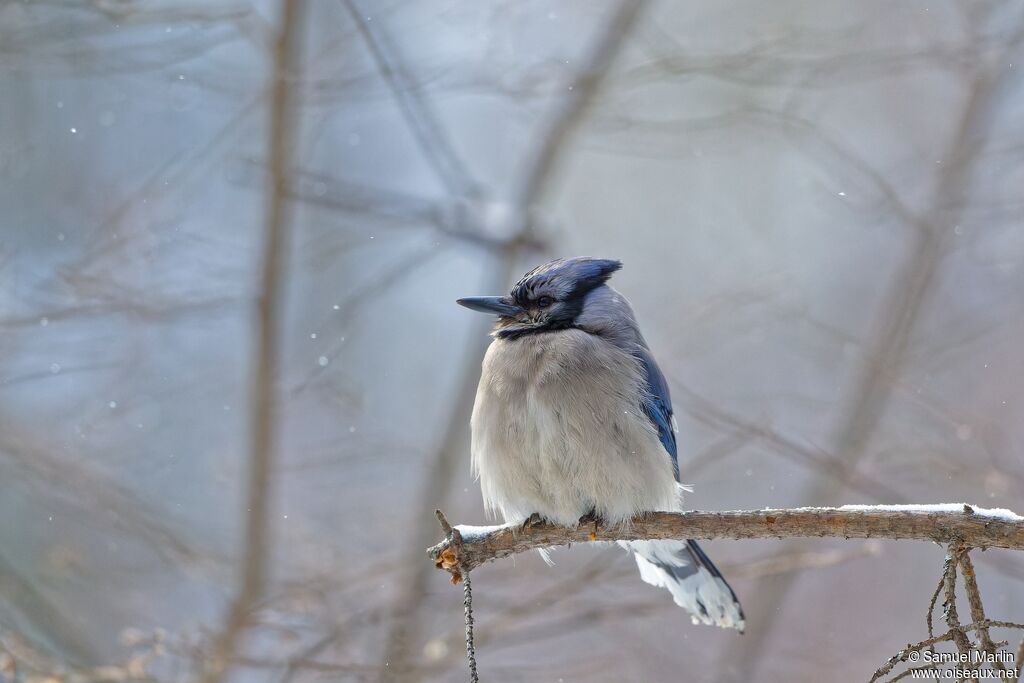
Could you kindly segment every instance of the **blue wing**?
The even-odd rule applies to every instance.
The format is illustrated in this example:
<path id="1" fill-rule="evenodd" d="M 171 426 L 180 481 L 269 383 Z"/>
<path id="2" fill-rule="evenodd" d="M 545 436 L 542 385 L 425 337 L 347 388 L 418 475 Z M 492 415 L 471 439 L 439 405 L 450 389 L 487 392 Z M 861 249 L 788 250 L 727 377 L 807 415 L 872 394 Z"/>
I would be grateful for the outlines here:
<path id="1" fill-rule="evenodd" d="M 671 458 L 676 479 L 679 480 L 678 454 L 676 436 L 673 426 L 673 410 L 667 382 L 649 350 L 641 347 L 636 352 L 644 371 L 647 384 L 647 395 L 643 405 L 644 412 L 657 428 L 660 440 Z"/>

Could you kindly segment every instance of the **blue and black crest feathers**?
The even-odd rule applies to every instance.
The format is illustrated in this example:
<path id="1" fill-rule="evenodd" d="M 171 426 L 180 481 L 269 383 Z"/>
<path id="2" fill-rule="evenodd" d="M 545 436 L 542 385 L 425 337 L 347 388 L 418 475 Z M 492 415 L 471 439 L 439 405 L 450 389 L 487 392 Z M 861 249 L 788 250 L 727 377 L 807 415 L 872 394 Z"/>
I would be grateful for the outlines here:
<path id="1" fill-rule="evenodd" d="M 587 257 L 557 259 L 537 267 L 530 271 L 519 280 L 513 288 L 512 297 L 518 300 L 525 300 L 531 298 L 531 292 L 544 285 L 556 285 L 570 296 L 581 296 L 607 281 L 611 275 L 622 267 L 622 263 L 618 260 Z"/>

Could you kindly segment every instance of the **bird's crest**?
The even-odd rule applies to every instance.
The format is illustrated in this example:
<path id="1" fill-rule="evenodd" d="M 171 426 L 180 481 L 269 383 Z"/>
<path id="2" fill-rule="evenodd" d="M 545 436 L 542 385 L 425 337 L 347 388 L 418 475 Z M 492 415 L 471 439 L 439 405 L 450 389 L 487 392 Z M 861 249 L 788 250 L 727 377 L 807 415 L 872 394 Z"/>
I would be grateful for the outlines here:
<path id="1" fill-rule="evenodd" d="M 534 268 L 521 278 L 512 289 L 512 297 L 517 300 L 529 300 L 535 290 L 547 284 L 564 292 L 564 296 L 580 296 L 607 281 L 611 275 L 622 267 L 622 263 L 617 260 L 585 257 L 560 258 Z"/>

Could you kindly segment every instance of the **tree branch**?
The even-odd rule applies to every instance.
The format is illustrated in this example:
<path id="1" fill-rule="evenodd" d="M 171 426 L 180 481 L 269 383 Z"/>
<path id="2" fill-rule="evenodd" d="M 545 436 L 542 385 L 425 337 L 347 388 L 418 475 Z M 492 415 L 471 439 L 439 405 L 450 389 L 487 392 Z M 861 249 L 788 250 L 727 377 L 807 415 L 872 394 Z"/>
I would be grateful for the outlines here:
<path id="1" fill-rule="evenodd" d="M 1024 518 L 1004 510 L 990 510 L 958 505 L 879 506 L 847 506 L 839 508 L 809 508 L 714 512 L 694 511 L 677 513 L 665 512 L 648 513 L 617 527 L 600 521 L 573 527 L 563 527 L 543 522 L 486 527 L 458 526 L 444 540 L 427 551 L 436 566 L 451 572 L 456 583 L 462 574 L 493 560 L 529 550 L 597 540 L 603 541 L 675 539 L 732 539 L 818 537 L 903 539 L 928 540 L 945 544 L 955 543 L 965 548 L 1001 548 L 1024 550 Z"/>
<path id="2" fill-rule="evenodd" d="M 964 586 L 970 607 L 971 619 L 974 623 L 982 623 L 987 620 L 973 564 L 968 552 L 963 552 L 959 562 L 962 572 Z M 999 645 L 992 640 L 990 632 L 987 628 L 979 627 L 978 634 L 982 651 L 993 656 L 999 649 Z M 993 668 L 1001 671 L 1005 669 L 1003 663 L 997 660 L 993 662 Z"/>
<path id="3" fill-rule="evenodd" d="M 200 683 L 222 683 L 227 677 L 252 611 L 265 590 L 271 557 L 270 550 L 272 487 L 279 432 L 280 389 L 278 385 L 282 362 L 282 330 L 285 311 L 286 271 L 290 249 L 290 216 L 284 191 L 291 159 L 291 149 L 297 137 L 293 117 L 292 89 L 301 65 L 302 28 L 304 0 L 281 0 L 281 27 L 275 43 L 271 91 L 269 136 L 270 172 L 258 296 L 256 303 L 255 342 L 251 363 L 253 376 L 245 528 L 237 589 L 220 632 L 213 641 L 209 665 L 201 672 Z"/>

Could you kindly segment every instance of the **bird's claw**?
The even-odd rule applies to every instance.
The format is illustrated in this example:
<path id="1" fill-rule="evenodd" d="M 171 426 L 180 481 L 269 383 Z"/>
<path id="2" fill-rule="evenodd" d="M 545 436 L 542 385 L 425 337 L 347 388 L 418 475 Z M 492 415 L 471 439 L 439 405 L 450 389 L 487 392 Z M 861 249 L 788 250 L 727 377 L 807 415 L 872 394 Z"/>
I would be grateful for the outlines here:
<path id="1" fill-rule="evenodd" d="M 596 508 L 592 508 L 590 511 L 580 518 L 579 522 L 580 526 L 588 524 L 592 524 L 593 526 L 592 530 L 589 535 L 589 541 L 597 541 L 597 532 L 600 519 L 597 514 Z"/>
<path id="2" fill-rule="evenodd" d="M 522 523 L 522 529 L 524 530 L 544 523 L 544 520 L 539 513 L 533 513 Z"/>

